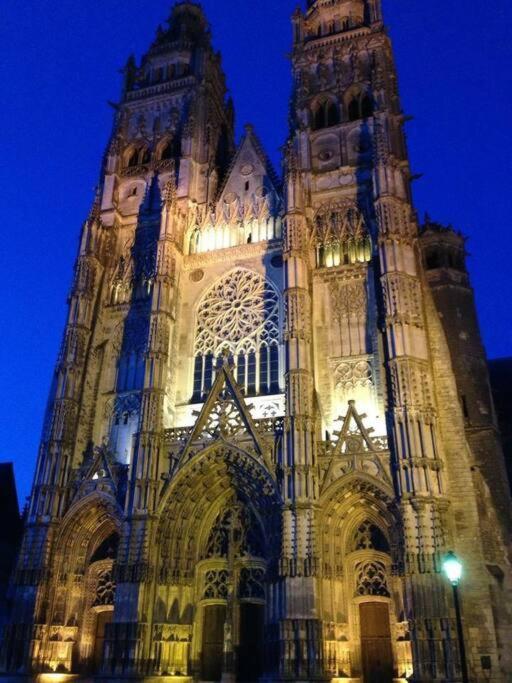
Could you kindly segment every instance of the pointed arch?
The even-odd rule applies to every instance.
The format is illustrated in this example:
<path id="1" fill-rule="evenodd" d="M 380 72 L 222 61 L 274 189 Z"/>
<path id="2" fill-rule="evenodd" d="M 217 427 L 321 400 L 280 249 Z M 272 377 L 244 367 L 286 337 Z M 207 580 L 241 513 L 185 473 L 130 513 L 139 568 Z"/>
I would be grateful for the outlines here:
<path id="1" fill-rule="evenodd" d="M 319 130 L 324 128 L 336 126 L 340 123 L 340 112 L 338 100 L 333 95 L 327 94 L 322 94 L 315 99 L 311 105 L 312 127 L 313 130 Z"/>
<path id="2" fill-rule="evenodd" d="M 324 491 L 321 497 L 322 514 L 320 524 L 324 541 L 324 566 L 328 574 L 335 573 L 345 557 L 354 552 L 354 540 L 362 524 L 368 524 L 376 528 L 385 551 L 374 548 L 377 552 L 387 552 L 398 564 L 400 560 L 400 532 L 402 527 L 400 515 L 392 487 L 369 475 L 361 473 L 354 473 L 343 477 L 332 484 Z"/>
<path id="3" fill-rule="evenodd" d="M 374 100 L 368 87 L 363 84 L 357 84 L 348 89 L 344 96 L 344 104 L 347 115 L 349 121 L 355 121 L 369 117 L 373 115 L 375 108 Z"/>
<path id="4" fill-rule="evenodd" d="M 123 513 L 120 507 L 113 497 L 105 493 L 96 491 L 80 500 L 71 506 L 62 520 L 55 544 L 57 551 L 54 559 L 56 567 L 71 562 L 77 566 L 90 560 L 105 540 L 115 533 L 121 534 Z"/>
<path id="5" fill-rule="evenodd" d="M 55 626 L 55 638 L 61 638 L 69 626 L 77 629 L 73 639 L 65 639 L 66 645 L 58 652 L 58 665 L 63 671 L 70 672 L 77 666 L 83 668 L 102 666 L 99 661 L 94 662 L 94 656 L 98 620 L 110 619 L 114 609 L 115 581 L 112 572 L 122 527 L 123 513 L 114 498 L 107 493 L 96 491 L 79 500 L 70 507 L 61 522 L 53 544 L 55 550 L 46 588 L 46 620 Z M 40 665 L 55 667 L 55 651 L 49 640 L 43 639 L 40 645 Z M 99 618 L 100 612 L 106 616 Z"/>
<path id="6" fill-rule="evenodd" d="M 172 159 L 174 155 L 173 141 L 172 137 L 168 136 L 160 141 L 156 149 L 156 158 L 160 161 L 167 161 Z"/>
<path id="7" fill-rule="evenodd" d="M 202 552 L 207 545 L 215 521 L 226 508 L 235 501 L 248 508 L 261 529 L 265 546 L 265 557 L 271 561 L 277 558 L 279 551 L 280 519 L 281 499 L 275 480 L 265 465 L 249 453 L 219 439 L 213 444 L 191 458 L 175 475 L 164 494 L 160 507 L 160 522 L 155 539 L 159 552 L 161 574 L 191 578 Z"/>

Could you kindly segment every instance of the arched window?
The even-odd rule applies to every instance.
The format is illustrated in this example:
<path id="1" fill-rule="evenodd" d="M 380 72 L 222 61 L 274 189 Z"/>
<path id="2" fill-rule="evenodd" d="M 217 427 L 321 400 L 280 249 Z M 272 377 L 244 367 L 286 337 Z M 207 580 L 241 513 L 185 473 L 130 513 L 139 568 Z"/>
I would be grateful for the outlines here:
<path id="1" fill-rule="evenodd" d="M 436 269 L 441 267 L 441 258 L 439 252 L 435 251 L 432 251 L 427 254 L 426 261 L 427 269 L 431 270 L 432 269 Z"/>
<path id="2" fill-rule="evenodd" d="M 360 91 L 351 95 L 347 108 L 349 121 L 354 121 L 372 116 L 374 111 L 374 105 L 372 97 L 367 93 Z"/>
<path id="3" fill-rule="evenodd" d="M 151 154 L 149 149 L 148 148 L 144 148 L 141 152 L 140 157 L 140 163 L 144 165 L 149 163 L 151 159 Z"/>
<path id="4" fill-rule="evenodd" d="M 199 249 L 200 235 L 200 230 L 197 228 L 193 230 L 193 231 L 190 237 L 189 248 L 189 254 L 193 255 L 194 254 L 198 253 Z"/>
<path id="5" fill-rule="evenodd" d="M 279 393 L 281 373 L 279 346 L 279 330 L 280 302 L 278 293 L 272 284 L 260 274 L 238 267 L 222 278 L 206 292 L 198 307 L 195 348 L 193 402 L 204 400 L 213 385 L 216 360 L 228 349 L 235 363 L 234 375 L 243 392 L 249 396 Z"/>
<path id="6" fill-rule="evenodd" d="M 168 160 L 172 158 L 172 145 L 170 141 L 166 143 L 161 152 L 160 157 L 161 160 Z"/>
<path id="7" fill-rule="evenodd" d="M 131 460 L 133 451 L 133 437 L 138 429 L 140 410 L 140 395 L 134 393 L 124 394 L 116 397 L 112 406 L 109 437 L 109 447 L 116 454 L 118 461 L 129 464 Z"/>
<path id="8" fill-rule="evenodd" d="M 373 115 L 373 103 L 371 97 L 367 95 L 365 95 L 362 100 L 361 105 L 361 110 L 362 118 L 366 118 Z"/>
<path id="9" fill-rule="evenodd" d="M 361 118 L 360 116 L 359 97 L 353 97 L 350 102 L 348 108 L 348 113 L 349 121 L 355 121 Z"/>
<path id="10" fill-rule="evenodd" d="M 332 99 L 328 99 L 327 98 L 318 101 L 314 106 L 312 112 L 313 116 L 313 120 L 312 122 L 314 131 L 324 128 L 338 125 L 340 121 L 339 112 L 339 108 L 337 102 Z"/>
<path id="11" fill-rule="evenodd" d="M 337 125 L 339 123 L 338 108 L 334 102 L 330 102 L 327 107 L 327 126 L 329 127 Z"/>
<path id="12" fill-rule="evenodd" d="M 129 167 L 134 167 L 138 165 L 139 161 L 139 154 L 138 150 L 134 149 L 136 150 L 132 150 L 128 156 L 127 165 Z"/>

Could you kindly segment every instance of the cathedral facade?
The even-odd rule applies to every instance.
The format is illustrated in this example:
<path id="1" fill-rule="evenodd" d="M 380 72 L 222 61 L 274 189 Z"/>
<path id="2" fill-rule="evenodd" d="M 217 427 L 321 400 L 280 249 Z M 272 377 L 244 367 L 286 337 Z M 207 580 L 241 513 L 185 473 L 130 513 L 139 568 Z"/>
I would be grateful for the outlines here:
<path id="1" fill-rule="evenodd" d="M 307 9 L 293 14 L 293 91 L 283 179 L 275 173 L 251 125 L 235 146 L 233 108 L 203 10 L 194 2 L 179 2 L 140 63 L 130 58 L 96 197 L 82 231 L 66 325 L 45 422 L 23 544 L 13 579 L 13 613 L 0 645 L 2 666 L 8 671 L 141 679 L 159 676 L 200 682 L 349 680 L 368 683 L 460 681 L 461 665 L 451 588 L 441 569 L 445 554 L 453 549 L 466 566 L 461 595 L 467 658 L 472 682 L 512 680 L 512 599 L 510 498 L 465 256 L 464 238 L 451 229 L 429 222 L 420 228 L 411 198 L 411 179 L 391 44 L 383 24 L 380 0 L 309 0 Z"/>

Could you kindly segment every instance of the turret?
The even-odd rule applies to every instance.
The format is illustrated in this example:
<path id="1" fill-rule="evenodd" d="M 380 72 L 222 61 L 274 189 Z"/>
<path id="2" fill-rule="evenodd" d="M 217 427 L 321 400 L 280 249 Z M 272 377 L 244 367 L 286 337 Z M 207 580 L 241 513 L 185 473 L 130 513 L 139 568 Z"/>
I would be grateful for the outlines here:
<path id="1" fill-rule="evenodd" d="M 370 25 L 381 21 L 381 4 L 379 0 L 308 0 L 306 12 L 304 16 L 304 31 L 296 35 L 296 39 L 313 40 L 335 34 L 351 31 L 366 25 Z"/>
<path id="2" fill-rule="evenodd" d="M 460 400 L 467 426 L 474 427 L 494 424 L 494 420 L 485 353 L 480 333 L 474 296 L 466 263 L 466 238 L 451 226 L 445 226 L 433 221 L 427 215 L 421 231 L 421 247 L 426 275 L 445 331 L 450 350 L 458 387 Z"/>

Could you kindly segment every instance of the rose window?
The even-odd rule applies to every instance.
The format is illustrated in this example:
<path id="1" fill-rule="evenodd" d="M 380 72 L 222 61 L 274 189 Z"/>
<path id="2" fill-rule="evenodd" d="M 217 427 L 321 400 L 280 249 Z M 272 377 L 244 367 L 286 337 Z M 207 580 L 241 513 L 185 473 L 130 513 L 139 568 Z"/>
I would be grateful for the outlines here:
<path id="1" fill-rule="evenodd" d="M 232 271 L 222 278 L 207 291 L 198 307 L 195 348 L 194 403 L 203 400 L 213 384 L 216 365 L 223 354 L 228 353 L 234 361 L 237 380 L 247 395 L 279 393 L 279 318 L 280 314 L 279 295 L 271 283 L 258 273 L 240 268 Z"/>

